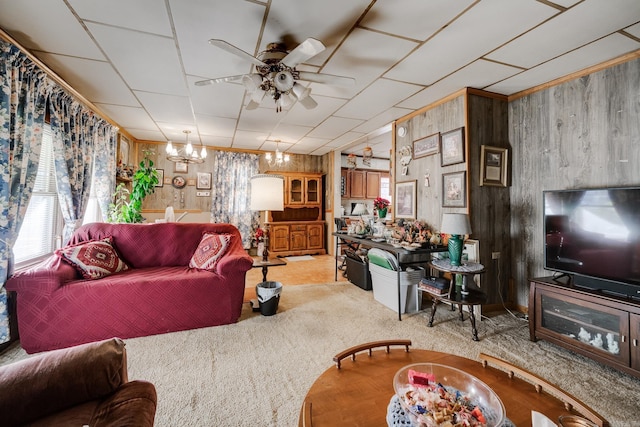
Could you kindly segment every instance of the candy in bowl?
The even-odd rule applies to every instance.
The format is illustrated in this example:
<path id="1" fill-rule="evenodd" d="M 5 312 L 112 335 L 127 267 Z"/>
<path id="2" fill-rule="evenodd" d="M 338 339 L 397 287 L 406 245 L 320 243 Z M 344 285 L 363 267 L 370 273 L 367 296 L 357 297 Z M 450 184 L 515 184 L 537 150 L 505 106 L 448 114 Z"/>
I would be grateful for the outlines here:
<path id="1" fill-rule="evenodd" d="M 419 363 L 406 366 L 399 370 L 394 377 L 394 389 L 405 412 L 415 427 L 434 427 L 454 425 L 459 422 L 464 422 L 467 426 L 490 427 L 495 427 L 503 425 L 505 418 L 505 409 L 498 395 L 484 383 L 475 377 L 461 370 L 444 365 L 432 363 Z"/>

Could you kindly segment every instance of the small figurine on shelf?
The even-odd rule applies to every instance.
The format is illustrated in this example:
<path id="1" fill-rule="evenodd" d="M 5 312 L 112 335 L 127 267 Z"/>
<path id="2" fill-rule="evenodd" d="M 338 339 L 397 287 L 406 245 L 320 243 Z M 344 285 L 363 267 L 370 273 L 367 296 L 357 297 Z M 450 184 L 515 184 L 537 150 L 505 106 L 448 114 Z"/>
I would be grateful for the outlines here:
<path id="1" fill-rule="evenodd" d="M 588 332 L 582 327 L 580 327 L 580 330 L 578 335 L 578 339 L 583 342 L 588 343 L 590 342 L 591 338 L 591 334 Z"/>
<path id="2" fill-rule="evenodd" d="M 603 347 L 603 341 L 601 333 L 597 333 L 595 338 L 590 341 L 590 344 L 595 347 L 598 348 L 602 349 Z"/>
<path id="3" fill-rule="evenodd" d="M 619 346 L 612 333 L 607 333 L 606 335 L 607 347 L 608 351 L 613 354 L 619 354 Z"/>

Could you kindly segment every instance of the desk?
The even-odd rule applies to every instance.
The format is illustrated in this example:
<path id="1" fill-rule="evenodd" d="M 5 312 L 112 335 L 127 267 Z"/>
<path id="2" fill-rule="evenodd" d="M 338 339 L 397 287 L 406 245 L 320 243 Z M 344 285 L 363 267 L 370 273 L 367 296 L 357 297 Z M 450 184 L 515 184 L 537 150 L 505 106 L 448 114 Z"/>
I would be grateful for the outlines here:
<path id="1" fill-rule="evenodd" d="M 263 282 L 267 282 L 267 277 L 268 267 L 282 266 L 286 265 L 286 261 L 280 258 L 271 258 L 266 261 L 263 261 L 262 257 L 253 257 L 253 263 L 252 268 L 262 268 Z"/>
<path id="2" fill-rule="evenodd" d="M 433 300 L 428 326 L 432 328 L 437 305 L 440 302 L 452 304 L 457 304 L 459 308 L 460 320 L 464 321 L 463 310 L 463 306 L 469 306 L 470 320 L 472 330 L 472 340 L 479 341 L 476 325 L 476 320 L 474 310 L 474 306 L 483 304 L 486 300 L 486 296 L 480 289 L 470 289 L 468 286 L 468 279 L 474 275 L 484 273 L 485 270 L 482 264 L 471 262 L 466 262 L 460 266 L 452 266 L 448 258 L 441 260 L 434 260 L 430 262 L 430 266 L 436 270 L 453 274 L 450 284 L 448 293 L 441 295 L 430 294 Z M 456 284 L 455 275 L 462 275 L 462 286 L 457 290 Z"/>
<path id="3" fill-rule="evenodd" d="M 398 320 L 402 320 L 401 299 L 400 295 L 401 291 L 401 267 L 412 264 L 426 263 L 431 260 L 431 253 L 448 251 L 447 246 L 439 246 L 428 248 L 419 248 L 415 250 L 408 250 L 402 247 L 397 248 L 385 242 L 375 242 L 365 237 L 360 237 L 339 232 L 335 232 L 331 234 L 337 238 L 335 252 L 336 257 L 335 276 L 337 282 L 338 267 L 338 257 L 341 245 L 347 245 L 353 249 L 361 246 L 370 248 L 373 247 L 381 249 L 391 253 L 395 255 L 400 268 L 397 273 L 398 278 L 397 282 L 398 286 Z"/>
<path id="4" fill-rule="evenodd" d="M 561 415 L 571 413 L 566 410 L 562 401 L 544 391 L 537 394 L 533 385 L 516 376 L 509 379 L 506 373 L 496 368 L 489 366 L 483 368 L 481 362 L 449 354 L 426 350 L 411 349 L 408 353 L 402 348 L 394 348 L 388 353 L 384 350 L 373 350 L 371 358 L 367 353 L 358 354 L 354 363 L 349 359 L 342 360 L 341 370 L 332 366 L 319 376 L 309 390 L 305 399 L 305 405 L 311 404 L 311 420 L 314 427 L 333 426 L 349 426 L 386 427 L 387 408 L 394 393 L 393 378 L 397 371 L 408 364 L 426 362 L 438 363 L 454 367 L 470 373 L 485 383 L 496 392 L 504 404 L 507 418 L 517 426 L 531 426 L 531 410 L 542 413 L 554 421 Z M 303 426 L 304 405 L 300 413 L 299 427 Z"/>

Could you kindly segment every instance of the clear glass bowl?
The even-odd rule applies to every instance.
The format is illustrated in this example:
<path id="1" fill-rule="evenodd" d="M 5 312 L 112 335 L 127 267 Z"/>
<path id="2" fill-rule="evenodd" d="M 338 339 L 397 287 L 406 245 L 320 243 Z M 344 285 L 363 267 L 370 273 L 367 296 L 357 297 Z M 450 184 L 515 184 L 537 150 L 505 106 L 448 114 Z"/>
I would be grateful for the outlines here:
<path id="1" fill-rule="evenodd" d="M 409 404 L 405 396 L 407 392 L 415 388 L 409 383 L 409 370 L 435 376 L 435 383 L 439 383 L 449 391 L 458 391 L 469 400 L 472 406 L 479 406 L 485 419 L 485 426 L 490 427 L 502 426 L 505 420 L 505 411 L 504 406 L 497 394 L 483 382 L 471 375 L 458 369 L 444 365 L 431 363 L 418 363 L 405 366 L 395 374 L 393 382 L 395 391 L 405 412 L 415 427 L 435 427 L 441 425 L 431 415 L 420 413 L 418 408 Z"/>

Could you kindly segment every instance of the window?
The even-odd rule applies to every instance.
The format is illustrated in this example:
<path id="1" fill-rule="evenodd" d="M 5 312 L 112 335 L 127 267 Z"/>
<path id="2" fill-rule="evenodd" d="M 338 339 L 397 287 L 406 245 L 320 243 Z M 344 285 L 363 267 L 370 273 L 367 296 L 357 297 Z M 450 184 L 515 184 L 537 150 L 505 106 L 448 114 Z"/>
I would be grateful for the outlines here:
<path id="1" fill-rule="evenodd" d="M 56 247 L 56 241 L 62 233 L 62 223 L 56 187 L 51 127 L 45 124 L 40 157 L 35 185 L 17 240 L 13 248 L 15 266 L 19 267 L 34 262 L 51 254 Z"/>

